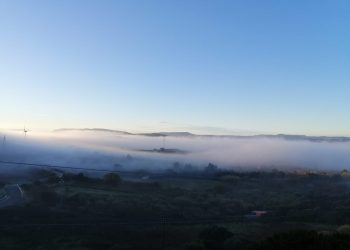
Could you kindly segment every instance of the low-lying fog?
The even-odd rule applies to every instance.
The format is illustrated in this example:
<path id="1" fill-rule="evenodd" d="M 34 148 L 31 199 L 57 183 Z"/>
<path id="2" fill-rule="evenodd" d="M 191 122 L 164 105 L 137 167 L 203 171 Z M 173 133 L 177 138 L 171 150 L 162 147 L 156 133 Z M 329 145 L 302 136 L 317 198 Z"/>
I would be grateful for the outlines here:
<path id="1" fill-rule="evenodd" d="M 22 132 L 10 132 L 0 133 L 1 139 L 0 150 L 0 161 L 11 161 L 91 168 L 116 169 L 130 170 L 135 169 L 165 169 L 171 167 L 175 161 L 184 164 L 191 164 L 196 167 L 204 167 L 210 162 L 222 168 L 235 168 L 241 170 L 249 169 L 272 168 L 282 169 L 291 168 L 301 168 L 331 170 L 349 169 L 350 165 L 350 142 L 313 142 L 305 140 L 286 140 L 282 138 L 250 137 L 240 137 L 172 136 L 154 136 L 130 135 L 97 131 L 59 131 L 61 132 L 42 133 L 28 132 L 26 138 Z"/>

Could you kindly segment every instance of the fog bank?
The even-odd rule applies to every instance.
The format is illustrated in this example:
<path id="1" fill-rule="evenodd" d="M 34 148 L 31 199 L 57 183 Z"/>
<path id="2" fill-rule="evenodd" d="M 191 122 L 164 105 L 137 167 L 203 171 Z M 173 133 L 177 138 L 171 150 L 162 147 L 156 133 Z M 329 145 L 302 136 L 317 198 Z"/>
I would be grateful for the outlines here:
<path id="1" fill-rule="evenodd" d="M 293 168 L 301 168 L 331 170 L 349 169 L 350 165 L 350 142 L 329 142 L 325 141 L 319 142 L 304 140 L 288 140 L 277 137 L 227 137 L 205 136 L 158 136 L 132 135 L 102 131 L 62 131 L 58 132 L 42 133 L 29 132 L 26 137 L 22 132 L 0 132 L 1 140 L 0 160 L 25 162 L 89 168 L 122 169 L 128 170 L 137 169 L 165 169 L 171 167 L 175 161 L 184 164 L 191 164 L 198 167 L 204 167 L 210 162 L 216 164 L 221 168 L 246 170 L 268 168 L 284 169 Z"/>

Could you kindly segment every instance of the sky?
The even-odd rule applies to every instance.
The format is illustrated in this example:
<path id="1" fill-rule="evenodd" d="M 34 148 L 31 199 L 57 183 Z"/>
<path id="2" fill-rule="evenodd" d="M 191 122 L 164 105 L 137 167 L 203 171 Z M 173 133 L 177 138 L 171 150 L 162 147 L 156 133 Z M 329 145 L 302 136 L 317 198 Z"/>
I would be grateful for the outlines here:
<path id="1" fill-rule="evenodd" d="M 350 1 L 344 0 L 297 0 L 293 1 L 281 0 L 222 0 L 218 1 L 198 0 L 138 0 L 92 1 L 88 0 L 36 1 L 0 0 L 0 129 L 17 129 L 48 130 L 66 127 L 72 128 L 93 127 L 135 131 L 162 131 L 167 130 L 217 134 L 278 133 L 316 135 L 335 135 L 350 136 Z"/>

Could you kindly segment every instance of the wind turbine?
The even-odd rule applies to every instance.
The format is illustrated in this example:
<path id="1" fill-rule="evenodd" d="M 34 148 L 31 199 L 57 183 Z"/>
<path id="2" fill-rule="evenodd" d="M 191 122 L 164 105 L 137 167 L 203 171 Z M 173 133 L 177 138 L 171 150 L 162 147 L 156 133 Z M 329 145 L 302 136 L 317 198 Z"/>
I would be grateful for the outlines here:
<path id="1" fill-rule="evenodd" d="M 25 126 L 24 127 L 23 131 L 26 138 L 27 132 L 29 132 L 29 130 L 27 130 Z"/>

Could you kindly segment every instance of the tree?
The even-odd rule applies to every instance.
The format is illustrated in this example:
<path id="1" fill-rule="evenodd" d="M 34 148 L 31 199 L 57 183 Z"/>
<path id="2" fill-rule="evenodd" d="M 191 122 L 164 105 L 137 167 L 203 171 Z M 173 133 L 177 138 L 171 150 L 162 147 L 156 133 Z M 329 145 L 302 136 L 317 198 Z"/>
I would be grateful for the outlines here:
<path id="1" fill-rule="evenodd" d="M 350 225 L 343 225 L 341 226 L 336 230 L 340 233 L 347 234 L 350 234 Z"/>
<path id="2" fill-rule="evenodd" d="M 52 184 L 56 184 L 60 182 L 60 179 L 58 175 L 54 173 L 52 173 L 47 179 L 47 183 Z"/>
<path id="3" fill-rule="evenodd" d="M 218 250 L 223 248 L 224 243 L 227 239 L 231 238 L 233 234 L 228 230 L 224 227 L 218 226 L 212 226 L 201 231 L 199 235 L 199 238 L 203 241 L 206 248 L 212 250 Z"/>
<path id="4" fill-rule="evenodd" d="M 218 171 L 218 167 L 215 165 L 211 163 L 210 162 L 206 168 L 205 166 L 205 172 L 209 173 L 210 174 L 216 173 Z"/>
<path id="5" fill-rule="evenodd" d="M 342 177 L 350 177 L 350 172 L 347 170 L 345 169 L 341 171 L 340 174 Z"/>
<path id="6" fill-rule="evenodd" d="M 327 235 L 328 234 L 323 234 L 313 231 L 297 230 L 283 233 L 279 233 L 269 238 L 258 243 L 250 249 L 253 250 L 295 250 L 302 249 L 309 250 L 345 250 L 350 249 L 350 236 L 346 234 L 335 233 Z"/>
<path id="7" fill-rule="evenodd" d="M 108 173 L 104 175 L 103 180 L 106 184 L 116 186 L 114 185 L 119 185 L 121 182 L 121 178 L 118 174 L 114 173 Z"/>
<path id="8" fill-rule="evenodd" d="M 73 177 L 75 181 L 82 182 L 86 182 L 90 179 L 82 173 L 79 173 Z"/>
<path id="9" fill-rule="evenodd" d="M 41 192 L 40 197 L 41 195 L 41 199 L 46 205 L 51 206 L 57 205 L 56 204 L 58 200 L 58 196 L 56 192 L 55 194 L 55 192 L 50 190 L 46 190 L 46 191 Z"/>

